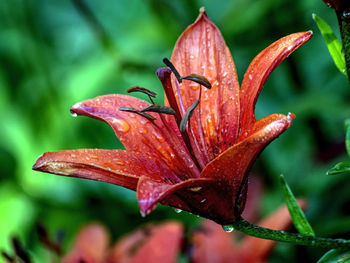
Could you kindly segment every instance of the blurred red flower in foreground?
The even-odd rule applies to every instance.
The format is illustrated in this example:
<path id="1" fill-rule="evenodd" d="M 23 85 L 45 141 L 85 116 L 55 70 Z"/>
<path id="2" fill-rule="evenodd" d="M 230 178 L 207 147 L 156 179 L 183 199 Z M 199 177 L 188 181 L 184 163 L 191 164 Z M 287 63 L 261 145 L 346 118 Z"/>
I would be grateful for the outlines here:
<path id="1" fill-rule="evenodd" d="M 203 10 L 196 21 L 185 30 L 176 43 L 171 60 L 173 64 L 184 77 L 174 77 L 169 68 L 162 68 L 156 71 L 166 93 L 166 105 L 170 106 L 175 117 L 160 112 L 158 104 L 156 112 L 149 112 L 149 103 L 130 96 L 120 95 L 108 95 L 81 102 L 70 108 L 73 114 L 84 115 L 107 122 L 113 129 L 127 150 L 113 150 L 85 149 L 45 153 L 36 162 L 32 169 L 56 174 L 102 181 L 122 186 L 136 191 L 141 213 L 145 215 L 151 212 L 158 202 L 178 208 L 213 220 L 221 224 L 229 224 L 239 217 L 244 208 L 247 189 L 247 175 L 249 169 L 261 151 L 291 125 L 294 115 L 274 114 L 256 121 L 254 111 L 257 98 L 268 76 L 285 58 L 312 37 L 312 32 L 295 33 L 278 40 L 260 53 L 251 63 L 245 75 L 240 90 L 233 60 L 219 30 L 210 20 Z M 202 84 L 208 88 L 202 90 Z"/>
<path id="2" fill-rule="evenodd" d="M 138 263 L 136 262 L 149 263 L 158 262 L 171 263 L 175 263 L 180 252 L 183 233 L 183 229 L 181 224 L 176 222 L 169 222 L 156 225 L 149 225 L 126 236 L 120 240 L 110 249 L 109 244 L 110 239 L 107 230 L 101 225 L 97 223 L 92 223 L 82 228 L 76 236 L 72 247 L 66 256 L 62 259 L 61 263 Z"/>

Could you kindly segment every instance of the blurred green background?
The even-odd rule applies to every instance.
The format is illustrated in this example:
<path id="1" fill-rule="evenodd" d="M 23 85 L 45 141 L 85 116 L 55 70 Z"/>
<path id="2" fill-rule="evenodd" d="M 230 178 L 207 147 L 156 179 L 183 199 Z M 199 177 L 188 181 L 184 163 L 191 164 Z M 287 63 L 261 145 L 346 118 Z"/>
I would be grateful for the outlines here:
<path id="1" fill-rule="evenodd" d="M 191 228 L 199 223 L 201 219 L 186 213 L 176 214 L 171 208 L 159 206 L 149 217 L 142 218 L 139 213 L 135 193 L 117 186 L 35 172 L 30 168 L 42 152 L 81 148 L 120 148 L 121 145 L 111 129 L 103 123 L 86 117 L 72 118 L 69 113 L 69 107 L 79 101 L 110 93 L 125 93 L 127 88 L 137 85 L 162 93 L 161 85 L 154 73 L 162 64 L 162 57 L 170 57 L 176 39 L 187 26 L 194 21 L 201 6 L 205 6 L 209 16 L 221 30 L 234 58 L 240 80 L 253 57 L 274 41 L 288 34 L 300 31 L 314 30 L 314 37 L 279 66 L 269 78 L 257 104 L 256 113 L 259 118 L 274 113 L 294 112 L 297 116 L 291 128 L 263 152 L 253 169 L 264 180 L 265 194 L 261 200 L 259 209 L 263 215 L 270 213 L 284 201 L 279 183 L 279 176 L 282 172 L 296 195 L 310 200 L 307 215 L 317 235 L 350 238 L 350 215 L 346 211 L 350 203 L 350 179 L 345 176 L 328 176 L 324 173 L 338 161 L 346 160 L 344 141 L 344 120 L 350 116 L 349 100 L 350 88 L 345 77 L 338 72 L 329 55 L 325 44 L 310 14 L 316 13 L 325 19 L 338 34 L 335 13 L 320 0 L 242 0 L 220 1 L 179 0 L 175 1 L 159 0 L 54 1 L 46 0 L 2 0 L 0 5 L 0 132 L 0 250 L 11 252 L 10 237 L 19 236 L 36 262 L 44 262 L 48 252 L 40 244 L 34 227 L 36 222 L 44 223 L 53 237 L 60 229 L 66 233 L 63 244 L 66 249 L 79 226 L 92 220 L 103 222 L 109 228 L 114 239 L 146 222 L 173 219 L 181 220 Z M 323 254 L 325 250 L 279 244 L 271 256 L 271 262 L 313 262 Z M 159 95 L 158 104 L 164 99 Z"/>

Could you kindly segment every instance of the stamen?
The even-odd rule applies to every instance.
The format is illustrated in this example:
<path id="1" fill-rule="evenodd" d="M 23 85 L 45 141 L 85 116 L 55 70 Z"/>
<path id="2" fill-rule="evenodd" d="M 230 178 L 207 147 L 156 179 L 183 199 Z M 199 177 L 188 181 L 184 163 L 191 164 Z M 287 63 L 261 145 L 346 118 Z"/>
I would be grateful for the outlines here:
<path id="1" fill-rule="evenodd" d="M 187 110 L 181 121 L 180 126 L 179 128 L 181 132 L 184 132 L 187 124 L 189 121 L 191 117 L 192 116 L 195 109 L 198 105 L 199 104 L 199 100 L 196 100 Z"/>
<path id="2" fill-rule="evenodd" d="M 136 86 L 132 87 L 127 90 L 127 93 L 136 92 L 141 92 L 147 95 L 148 95 L 149 98 L 152 104 L 155 104 L 152 98 L 152 97 L 155 98 L 157 94 L 157 93 L 142 87 Z"/>
<path id="3" fill-rule="evenodd" d="M 142 112 L 134 108 L 128 107 L 120 107 L 119 109 L 120 111 L 124 111 L 128 112 L 135 113 L 142 116 L 151 121 L 157 120 L 156 119 L 156 118 L 152 116 L 151 115 L 144 112 Z"/>
<path id="4" fill-rule="evenodd" d="M 140 111 L 141 112 L 154 112 L 166 114 L 171 115 L 175 115 L 175 111 L 171 108 L 166 106 L 160 105 L 152 105 L 150 106 L 145 108 Z"/>
<path id="5" fill-rule="evenodd" d="M 182 79 L 179 73 L 176 69 L 174 65 L 166 58 L 164 58 L 163 61 L 165 65 L 169 67 L 174 74 L 177 79 L 179 83 L 182 83 Z"/>
<path id="6" fill-rule="evenodd" d="M 137 92 L 141 92 L 145 94 L 154 98 L 159 94 L 143 87 L 137 86 L 135 86 L 130 88 L 127 91 L 127 93 Z"/>
<path id="7" fill-rule="evenodd" d="M 209 81 L 204 76 L 197 74 L 190 74 L 190 75 L 183 77 L 180 78 L 183 79 L 184 79 L 193 81 L 209 89 L 211 89 L 212 86 L 211 85 Z"/>

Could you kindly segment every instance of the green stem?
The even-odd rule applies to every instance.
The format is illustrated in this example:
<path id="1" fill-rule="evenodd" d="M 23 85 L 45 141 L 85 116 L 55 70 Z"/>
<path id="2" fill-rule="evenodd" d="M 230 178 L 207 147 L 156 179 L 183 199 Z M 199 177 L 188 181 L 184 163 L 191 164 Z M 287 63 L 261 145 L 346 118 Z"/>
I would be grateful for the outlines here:
<path id="1" fill-rule="evenodd" d="M 345 57 L 347 75 L 350 82 L 350 9 L 346 9 L 344 10 L 340 11 L 336 11 L 339 24 L 342 41 L 343 46 L 343 50 Z"/>
<path id="2" fill-rule="evenodd" d="M 278 230 L 274 230 L 258 226 L 251 223 L 242 218 L 235 221 L 231 226 L 236 230 L 249 235 L 260 238 L 277 241 L 286 242 L 301 245 L 317 247 L 320 247 L 328 249 L 339 249 L 350 250 L 350 240 L 325 238 L 310 236 L 305 236 L 300 234 L 290 233 L 284 231 Z"/>

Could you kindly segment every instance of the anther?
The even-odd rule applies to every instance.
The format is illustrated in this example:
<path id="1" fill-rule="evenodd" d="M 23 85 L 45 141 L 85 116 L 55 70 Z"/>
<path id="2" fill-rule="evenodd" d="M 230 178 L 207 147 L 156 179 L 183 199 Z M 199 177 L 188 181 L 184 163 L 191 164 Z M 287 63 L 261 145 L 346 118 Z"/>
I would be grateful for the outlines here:
<path id="1" fill-rule="evenodd" d="M 199 100 L 196 100 L 187 110 L 183 117 L 181 121 L 180 126 L 179 128 L 181 132 L 184 132 L 187 124 L 192 116 L 195 109 L 198 105 L 199 104 Z"/>
<path id="2" fill-rule="evenodd" d="M 150 106 L 145 108 L 139 111 L 142 112 L 154 112 L 166 114 L 171 115 L 175 115 L 175 111 L 170 107 L 165 106 L 161 105 L 152 105 Z"/>
<path id="3" fill-rule="evenodd" d="M 119 109 L 120 111 L 124 111 L 128 112 L 135 113 L 143 117 L 144 117 L 149 120 L 152 121 L 156 120 L 156 118 L 151 115 L 144 112 L 142 112 L 131 107 L 120 107 Z"/>
<path id="4" fill-rule="evenodd" d="M 182 79 L 179 73 L 176 69 L 174 65 L 166 58 L 164 58 L 163 61 L 165 65 L 169 67 L 174 74 L 177 79 L 179 83 L 182 83 Z"/>

